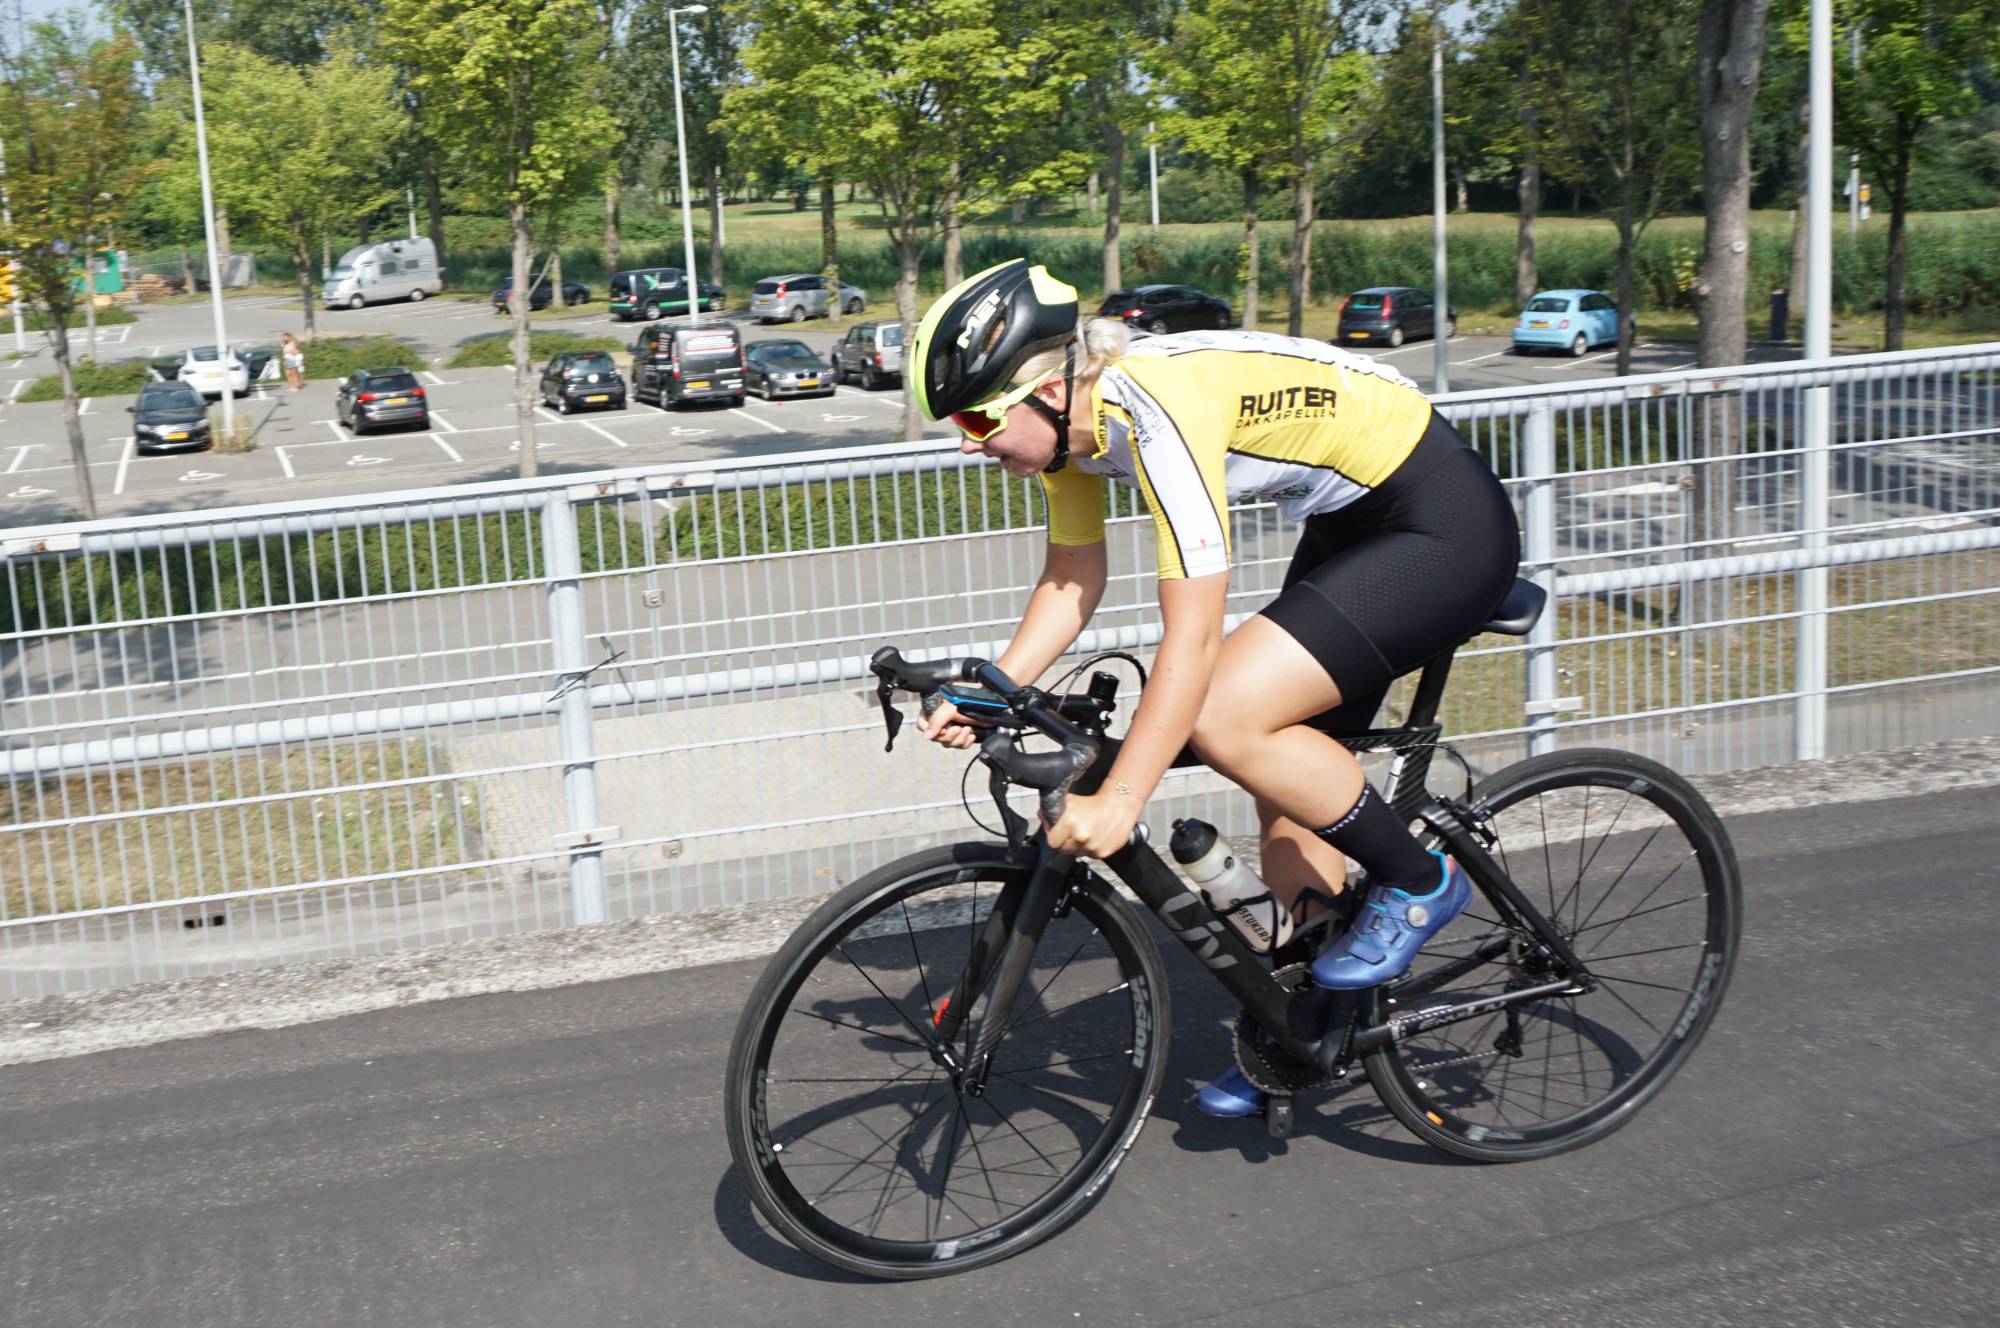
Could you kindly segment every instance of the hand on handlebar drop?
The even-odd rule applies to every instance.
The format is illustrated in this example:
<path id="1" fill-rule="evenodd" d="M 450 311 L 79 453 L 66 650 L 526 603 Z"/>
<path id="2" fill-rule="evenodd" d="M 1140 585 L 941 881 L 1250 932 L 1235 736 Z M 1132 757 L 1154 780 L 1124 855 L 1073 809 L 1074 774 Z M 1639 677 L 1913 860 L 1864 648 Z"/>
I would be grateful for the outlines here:
<path id="1" fill-rule="evenodd" d="M 1137 798 L 1114 792 L 1085 796 L 1072 794 L 1067 797 L 1062 817 L 1048 829 L 1047 838 L 1050 847 L 1064 854 L 1106 858 L 1126 847 L 1140 818 L 1143 807 Z"/>
<path id="2" fill-rule="evenodd" d="M 917 720 L 917 728 L 928 740 L 956 749 L 971 748 L 979 739 L 978 725 L 961 714 L 953 703 L 939 695 L 935 706 Z"/>

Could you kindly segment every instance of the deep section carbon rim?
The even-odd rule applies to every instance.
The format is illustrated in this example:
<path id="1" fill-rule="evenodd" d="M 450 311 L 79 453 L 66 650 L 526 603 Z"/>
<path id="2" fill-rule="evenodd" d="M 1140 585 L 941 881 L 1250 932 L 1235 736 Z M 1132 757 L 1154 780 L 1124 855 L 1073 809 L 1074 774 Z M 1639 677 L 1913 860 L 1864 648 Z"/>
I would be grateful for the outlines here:
<path id="1" fill-rule="evenodd" d="M 893 1277 L 940 1272 L 1031 1243 L 1054 1229 L 1127 1147 L 1160 1077 L 1159 1011 L 1165 998 L 1157 954 L 1139 924 L 1099 880 L 1070 894 L 1036 950 L 1033 966 L 983 1078 L 963 1072 L 987 1005 L 982 993 L 940 1057 L 938 1029 L 981 929 L 1008 886 L 1020 893 L 1027 869 L 996 861 L 928 869 L 870 891 L 777 958 L 740 1030 L 733 1068 L 732 1144 L 760 1207 L 788 1236 L 823 1258 Z"/>
<path id="2" fill-rule="evenodd" d="M 1733 853 L 1719 823 L 1686 782 L 1655 763 L 1621 752 L 1579 751 L 1534 758 L 1497 774 L 1478 793 L 1498 840 L 1491 852 L 1531 903 L 1553 922 L 1599 984 L 1591 993 L 1542 997 L 1511 1009 L 1416 1033 L 1370 1057 L 1369 1070 L 1387 1103 L 1421 1137 L 1457 1153 L 1489 1159 L 1536 1156 L 1580 1145 L 1615 1129 L 1675 1071 L 1707 1026 L 1729 977 L 1740 921 L 1740 893 Z M 1474 903 L 1423 951 L 1408 978 L 1389 990 L 1385 1016 L 1547 983 L 1559 975 L 1525 930 L 1507 924 L 1486 897 Z"/>

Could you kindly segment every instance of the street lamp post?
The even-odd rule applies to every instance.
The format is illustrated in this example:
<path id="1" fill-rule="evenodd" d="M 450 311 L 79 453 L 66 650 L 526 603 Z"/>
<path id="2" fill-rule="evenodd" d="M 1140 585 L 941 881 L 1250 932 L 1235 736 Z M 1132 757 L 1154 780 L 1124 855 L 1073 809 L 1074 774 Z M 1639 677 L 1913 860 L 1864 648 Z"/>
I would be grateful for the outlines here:
<path id="1" fill-rule="evenodd" d="M 1443 35 L 1442 20 L 1437 0 L 1433 0 L 1431 13 L 1433 46 L 1431 64 L 1433 100 L 1434 250 L 1433 332 L 1434 348 L 1433 393 L 1444 393 L 1450 391 L 1447 329 L 1449 316 L 1445 209 L 1446 203 L 1446 178 L 1443 109 Z"/>
<path id="2" fill-rule="evenodd" d="M 676 16 L 683 14 L 696 15 L 707 12 L 707 6 L 702 3 L 678 8 L 669 8 L 670 42 L 675 100 L 676 129 L 684 239 L 688 326 L 692 328 L 699 326 L 700 287 L 695 267 L 690 195 L 685 140 L 681 81 L 678 51 Z M 832 298 L 837 300 L 838 292 L 834 292 Z"/>
<path id="3" fill-rule="evenodd" d="M 9 285 L 13 326 L 17 353 L 26 353 L 26 343 L 20 295 L 20 271 L 18 261 L 10 255 L 7 259 L 10 277 Z M 5 157 L 4 140 L 0 140 L 0 229 L 6 229 L 11 235 L 11 205 L 6 185 Z"/>
<path id="4" fill-rule="evenodd" d="M 217 358 L 223 370 L 224 384 L 221 396 L 223 437 L 233 437 L 233 397 L 229 387 L 228 360 L 229 353 L 224 316 L 221 259 L 216 250 L 215 212 L 207 149 L 194 20 L 190 0 L 183 0 L 197 141 L 211 288 L 211 299 Z"/>

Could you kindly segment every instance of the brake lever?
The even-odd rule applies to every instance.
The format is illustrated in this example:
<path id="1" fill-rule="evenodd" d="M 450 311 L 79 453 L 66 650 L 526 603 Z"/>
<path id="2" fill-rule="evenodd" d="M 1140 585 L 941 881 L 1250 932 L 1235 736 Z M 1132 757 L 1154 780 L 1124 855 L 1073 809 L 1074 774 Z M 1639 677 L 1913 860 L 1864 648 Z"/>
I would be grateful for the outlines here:
<path id="1" fill-rule="evenodd" d="M 884 750 L 890 752 L 904 722 L 905 717 L 893 702 L 893 695 L 896 689 L 889 679 L 884 678 L 878 686 L 877 693 L 887 731 L 887 737 Z"/>

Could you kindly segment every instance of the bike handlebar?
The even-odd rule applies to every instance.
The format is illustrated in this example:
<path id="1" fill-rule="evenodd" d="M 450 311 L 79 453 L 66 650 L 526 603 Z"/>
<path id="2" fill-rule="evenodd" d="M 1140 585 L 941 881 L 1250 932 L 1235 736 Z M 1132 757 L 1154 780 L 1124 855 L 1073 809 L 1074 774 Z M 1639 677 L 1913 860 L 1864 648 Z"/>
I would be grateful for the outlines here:
<path id="1" fill-rule="evenodd" d="M 1062 746 L 1056 752 L 1028 753 L 1018 749 L 1011 734 L 997 728 L 981 742 L 980 759 L 1002 772 L 1011 783 L 1039 790 L 1041 815 L 1048 825 L 1060 819 L 1070 785 L 1098 757 L 1099 739 L 1075 725 L 1066 715 L 1103 715 L 1106 702 L 1089 694 L 1052 698 L 1033 687 L 1019 686 L 991 661 L 966 657 L 917 662 L 906 660 L 894 646 L 884 646 L 871 657 L 871 670 L 881 680 L 878 690 L 892 745 L 902 718 L 891 702 L 891 692 L 902 689 L 928 697 L 953 682 L 971 682 L 994 694 L 1015 717 Z"/>

